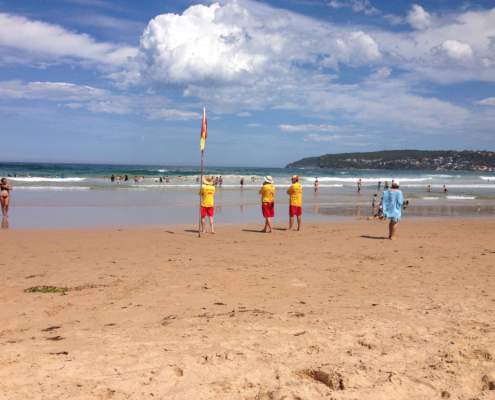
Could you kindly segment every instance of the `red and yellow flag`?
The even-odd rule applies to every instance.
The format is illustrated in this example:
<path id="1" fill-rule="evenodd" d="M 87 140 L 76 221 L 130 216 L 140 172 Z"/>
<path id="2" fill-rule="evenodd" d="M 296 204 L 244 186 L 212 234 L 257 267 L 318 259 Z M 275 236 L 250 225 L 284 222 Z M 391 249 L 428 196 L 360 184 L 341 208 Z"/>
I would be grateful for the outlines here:
<path id="1" fill-rule="evenodd" d="M 205 151 L 204 150 L 207 136 L 207 122 L 206 111 L 204 107 L 203 111 L 203 115 L 201 127 L 200 147 L 201 152 Z"/>

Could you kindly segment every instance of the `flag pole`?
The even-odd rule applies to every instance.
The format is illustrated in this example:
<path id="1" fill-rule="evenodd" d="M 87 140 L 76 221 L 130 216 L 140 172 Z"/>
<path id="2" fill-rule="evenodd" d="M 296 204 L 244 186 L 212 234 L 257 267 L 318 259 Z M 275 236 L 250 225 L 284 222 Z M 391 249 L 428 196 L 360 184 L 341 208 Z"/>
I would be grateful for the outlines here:
<path id="1" fill-rule="evenodd" d="M 206 110 L 207 108 L 203 107 L 203 115 L 201 127 L 200 151 L 201 153 L 200 171 L 199 190 L 199 209 L 198 232 L 198 238 L 202 237 L 201 236 L 202 224 L 201 225 L 202 220 L 201 215 L 201 194 L 203 182 L 204 168 L 204 155 L 205 145 L 207 134 Z"/>
<path id="2" fill-rule="evenodd" d="M 199 191 L 199 214 L 198 233 L 198 237 L 201 237 L 201 229 L 202 231 L 201 222 L 201 191 L 203 182 L 204 166 L 204 150 L 201 150 L 201 157 L 200 170 Z"/>

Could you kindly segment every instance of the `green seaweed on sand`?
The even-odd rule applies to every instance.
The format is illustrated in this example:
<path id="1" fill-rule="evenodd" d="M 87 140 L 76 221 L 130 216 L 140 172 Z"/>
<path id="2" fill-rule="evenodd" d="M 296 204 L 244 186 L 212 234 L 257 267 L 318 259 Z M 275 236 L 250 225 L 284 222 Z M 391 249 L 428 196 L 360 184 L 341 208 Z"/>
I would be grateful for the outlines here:
<path id="1" fill-rule="evenodd" d="M 68 291 L 70 290 L 70 289 L 66 287 L 46 286 L 36 286 L 25 289 L 24 292 L 29 293 L 60 293 L 64 294 Z"/>

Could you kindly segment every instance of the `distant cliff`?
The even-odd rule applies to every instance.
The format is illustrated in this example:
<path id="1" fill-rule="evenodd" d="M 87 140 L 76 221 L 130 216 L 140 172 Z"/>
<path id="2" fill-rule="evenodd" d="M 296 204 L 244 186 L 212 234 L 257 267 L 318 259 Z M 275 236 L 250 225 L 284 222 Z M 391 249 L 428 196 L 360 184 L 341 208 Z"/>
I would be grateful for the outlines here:
<path id="1" fill-rule="evenodd" d="M 387 151 L 354 153 L 327 154 L 322 156 L 305 158 L 287 165 L 286 168 L 323 168 L 346 169 L 383 169 L 406 170 L 457 170 L 480 171 L 490 172 L 495 171 L 495 152 L 487 151 L 434 151 L 412 150 L 391 150 Z"/>

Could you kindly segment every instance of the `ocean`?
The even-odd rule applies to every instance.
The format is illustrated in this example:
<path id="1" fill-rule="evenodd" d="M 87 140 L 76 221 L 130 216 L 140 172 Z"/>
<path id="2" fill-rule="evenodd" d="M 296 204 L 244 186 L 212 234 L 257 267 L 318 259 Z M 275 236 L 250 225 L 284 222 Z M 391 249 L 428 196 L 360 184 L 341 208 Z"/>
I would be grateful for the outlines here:
<path id="1" fill-rule="evenodd" d="M 118 226 L 160 224 L 195 224 L 197 219 L 198 189 L 198 167 L 155 165 L 110 165 L 27 163 L 0 163 L 0 176 L 8 177 L 14 187 L 9 224 L 10 228 L 55 228 L 97 226 Z M 304 201 L 305 219 L 314 221 L 364 217 L 370 214 L 371 199 L 375 193 L 379 196 L 385 181 L 397 180 L 411 206 L 405 213 L 412 217 L 450 217 L 454 216 L 487 217 L 495 215 L 495 173 L 451 171 L 348 170 L 227 167 L 206 167 L 206 175 L 223 176 L 223 185 L 217 189 L 216 204 L 216 214 L 218 223 L 251 223 L 260 221 L 258 190 L 265 175 L 272 175 L 278 188 L 277 201 L 277 217 L 285 224 L 287 197 L 284 190 L 290 183 L 290 176 L 298 174 L 305 190 Z M 316 176 L 320 184 L 320 190 L 315 194 L 313 187 Z M 357 180 L 362 180 L 362 191 L 357 193 Z M 241 178 L 245 181 L 241 191 Z M 443 192 L 443 185 L 447 187 L 447 192 Z M 431 191 L 426 191 L 429 184 Z M 378 190 L 379 180 L 382 184 Z"/>

